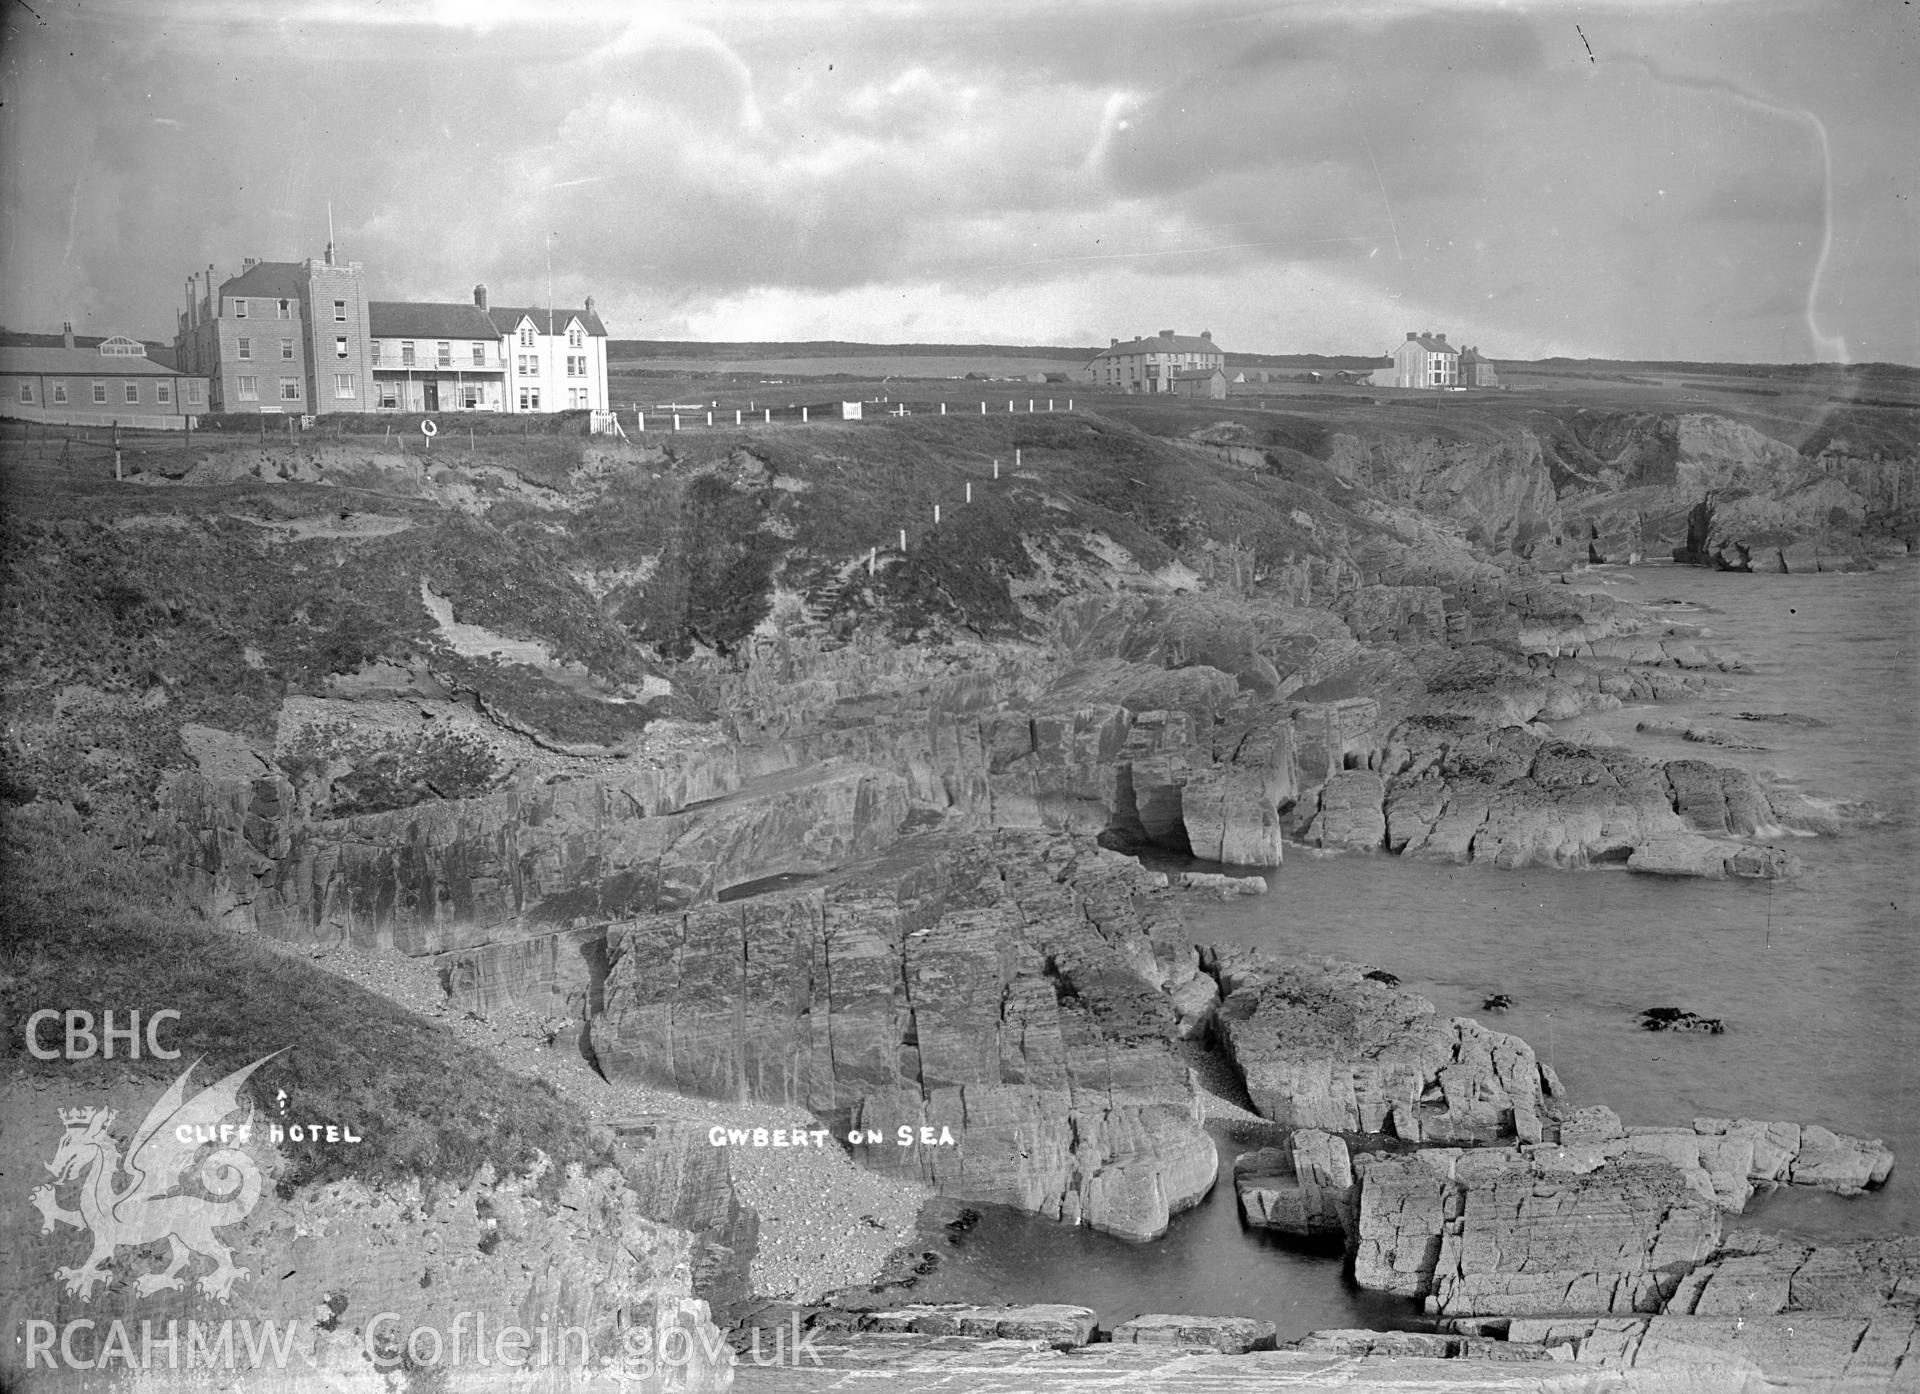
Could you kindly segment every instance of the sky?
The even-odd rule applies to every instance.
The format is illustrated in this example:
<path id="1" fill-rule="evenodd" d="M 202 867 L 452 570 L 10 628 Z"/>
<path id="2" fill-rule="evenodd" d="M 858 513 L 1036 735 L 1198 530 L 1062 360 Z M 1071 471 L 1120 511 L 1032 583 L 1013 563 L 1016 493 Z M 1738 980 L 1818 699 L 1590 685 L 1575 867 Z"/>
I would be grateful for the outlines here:
<path id="1" fill-rule="evenodd" d="M 1551 356 L 1920 363 L 1920 6 L 1903 0 L 1677 0 L 1631 4 L 1133 0 L 626 0 L 0 0 L 0 325 L 170 340 L 192 271 L 323 255 L 330 211 L 339 259 L 363 262 L 372 299 L 460 301 L 485 282 L 495 304 L 544 304 L 594 302 L 614 338 L 1095 345 L 1171 328 L 1250 353 L 1386 353 L 1410 331 L 1445 334 L 1496 359 Z"/>

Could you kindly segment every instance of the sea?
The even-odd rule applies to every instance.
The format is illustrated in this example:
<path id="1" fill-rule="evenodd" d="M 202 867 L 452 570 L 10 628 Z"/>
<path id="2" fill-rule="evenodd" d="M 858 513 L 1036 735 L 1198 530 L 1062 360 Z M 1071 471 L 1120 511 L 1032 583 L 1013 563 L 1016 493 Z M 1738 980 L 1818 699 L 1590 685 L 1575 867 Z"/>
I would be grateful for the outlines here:
<path id="1" fill-rule="evenodd" d="M 1914 839 L 1920 819 L 1920 558 L 1857 574 L 1741 574 L 1665 565 L 1589 569 L 1571 581 L 1643 607 L 1649 619 L 1739 657 L 1750 671 L 1715 674 L 1715 690 L 1690 699 L 1588 714 L 1562 725 L 1612 737 L 1657 759 L 1692 757 L 1741 766 L 1814 799 L 1867 806 L 1868 817 L 1832 837 L 1769 831 L 1800 863 L 1797 876 L 1780 882 L 1667 879 L 1612 868 L 1572 871 L 1447 866 L 1369 853 L 1322 854 L 1290 845 L 1266 896 L 1191 905 L 1186 914 L 1195 941 L 1250 944 L 1281 954 L 1349 959 L 1391 972 L 1447 1015 L 1467 1015 L 1528 1040 L 1555 1069 L 1574 1105 L 1607 1104 L 1628 1124 L 1685 1124 L 1700 1116 L 1796 1121 L 1887 1142 L 1897 1159 L 1888 1184 L 1856 1198 L 1786 1188 L 1756 1199 L 1729 1226 L 1763 1228 L 1821 1244 L 1908 1235 L 1920 1230 L 1920 870 Z M 916 1292 L 916 1301 L 1066 1302 L 1092 1307 L 1108 1327 L 1143 1312 L 1238 1314 L 1272 1319 L 1283 1341 L 1325 1327 L 1422 1328 L 1418 1304 L 1355 1288 L 1336 1249 L 1296 1242 L 1242 1225 L 1230 1180 L 1233 1152 L 1254 1145 L 1235 1125 L 1215 1123 L 1222 1181 L 1160 1239 L 1140 1244 L 992 1206 L 948 1245 L 944 1263 Z M 1638 1014 L 1667 1005 L 1723 1020 L 1724 1034 L 1647 1032 Z M 1716 729 L 1739 745 L 1717 746 L 1635 732 L 1645 720 Z M 1513 1006 L 1497 1015 L 1480 1010 L 1489 994 L 1506 993 Z"/>

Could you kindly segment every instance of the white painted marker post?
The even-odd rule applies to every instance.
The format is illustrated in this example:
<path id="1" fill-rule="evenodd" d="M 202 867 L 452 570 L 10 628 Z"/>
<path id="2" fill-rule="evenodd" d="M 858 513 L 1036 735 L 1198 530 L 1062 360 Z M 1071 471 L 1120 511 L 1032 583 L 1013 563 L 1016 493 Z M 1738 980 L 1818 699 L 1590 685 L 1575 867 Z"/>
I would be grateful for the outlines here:
<path id="1" fill-rule="evenodd" d="M 764 418 L 765 424 L 770 424 L 771 418 L 770 409 L 764 409 Z"/>
<path id="2" fill-rule="evenodd" d="M 980 410 L 981 414 L 987 414 L 987 406 L 983 398 L 980 404 Z"/>
<path id="3" fill-rule="evenodd" d="M 742 426 L 742 412 L 738 409 L 736 409 L 736 427 Z"/>
<path id="4" fill-rule="evenodd" d="M 673 413 L 673 429 L 676 431 L 680 430 L 680 418 L 679 413 Z"/>
<path id="5" fill-rule="evenodd" d="M 941 414 L 943 415 L 947 414 L 947 404 L 942 401 L 940 408 Z"/>
<path id="6" fill-rule="evenodd" d="M 805 407 L 802 407 L 802 415 L 803 425 L 809 422 L 809 408 Z"/>
<path id="7" fill-rule="evenodd" d="M 899 547 L 902 554 L 905 554 L 907 547 L 907 536 L 905 528 L 899 531 Z"/>
<path id="8" fill-rule="evenodd" d="M 996 457 L 993 461 L 993 479 L 998 480 L 1000 476 L 1000 462 Z"/>
<path id="9" fill-rule="evenodd" d="M 877 562 L 877 546 L 875 547 L 870 547 L 870 553 L 868 561 L 868 570 L 870 578 L 875 574 Z"/>
<path id="10" fill-rule="evenodd" d="M 965 485 L 965 501 L 970 504 L 972 500 L 972 481 L 967 481 Z"/>
<path id="11" fill-rule="evenodd" d="M 706 413 L 706 423 L 710 428 L 713 424 L 713 413 L 711 410 Z"/>
<path id="12" fill-rule="evenodd" d="M 933 521 L 936 526 L 940 523 L 941 506 L 937 502 L 933 507 Z"/>

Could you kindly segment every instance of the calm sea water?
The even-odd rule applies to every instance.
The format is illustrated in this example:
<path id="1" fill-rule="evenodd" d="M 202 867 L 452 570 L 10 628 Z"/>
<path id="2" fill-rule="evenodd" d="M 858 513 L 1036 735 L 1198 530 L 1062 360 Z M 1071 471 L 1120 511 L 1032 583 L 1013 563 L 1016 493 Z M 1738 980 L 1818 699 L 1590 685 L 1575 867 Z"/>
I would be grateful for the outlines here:
<path id="1" fill-rule="evenodd" d="M 1576 1104 L 1608 1103 L 1630 1124 L 1683 1124 L 1700 1115 L 1792 1120 L 1885 1140 L 1899 1159 L 1888 1186 L 1860 1198 L 1781 1192 L 1755 1202 L 1739 1222 L 1831 1242 L 1920 1232 L 1920 962 L 1915 911 L 1920 902 L 1919 819 L 1920 561 L 1857 576 L 1735 575 L 1664 566 L 1594 571 L 1584 579 L 1740 654 L 1755 671 L 1724 677 L 1724 690 L 1682 703 L 1628 708 L 1579 720 L 1663 759 L 1686 755 L 1745 765 L 1813 796 L 1871 802 L 1882 821 L 1833 838 L 1775 837 L 1805 868 L 1786 884 L 1672 881 L 1613 870 L 1554 872 L 1436 866 L 1372 854 L 1318 855 L 1292 847 L 1267 896 L 1189 911 L 1194 938 L 1359 960 L 1392 971 L 1446 1014 L 1472 1015 L 1529 1040 L 1556 1068 Z M 996 1209 L 956 1247 L 925 1300 L 1074 1302 L 1095 1308 L 1107 1325 L 1145 1311 L 1249 1314 L 1274 1320 L 1284 1338 L 1325 1326 L 1418 1324 L 1413 1305 L 1359 1292 L 1343 1281 L 1340 1258 L 1242 1228 L 1229 1180 L 1159 1241 L 1138 1245 Z M 1765 749 L 1740 751 L 1633 734 L 1647 718 L 1714 726 Z M 1639 1028 L 1639 1011 L 1675 1005 L 1726 1021 L 1722 1036 L 1653 1034 Z M 1821 726 L 1737 720 L 1741 712 L 1813 716 Z M 1478 1009 L 1495 990 L 1513 998 L 1512 1010 L 1493 1017 Z M 1239 1143 L 1219 1129 L 1224 1178 Z"/>

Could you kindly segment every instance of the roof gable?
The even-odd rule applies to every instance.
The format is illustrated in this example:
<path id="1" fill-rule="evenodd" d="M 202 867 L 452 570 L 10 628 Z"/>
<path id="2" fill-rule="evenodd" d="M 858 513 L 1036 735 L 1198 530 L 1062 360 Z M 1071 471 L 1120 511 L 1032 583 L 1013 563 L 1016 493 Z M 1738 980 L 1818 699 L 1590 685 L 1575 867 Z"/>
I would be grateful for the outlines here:
<path id="1" fill-rule="evenodd" d="M 543 307 L 513 307 L 495 306 L 488 312 L 502 335 L 513 335 L 523 323 L 530 324 L 538 334 L 547 334 L 550 315 L 553 336 L 564 334 L 576 321 L 586 334 L 606 338 L 607 331 L 597 315 L 583 309 L 554 307 L 551 311 Z"/>

